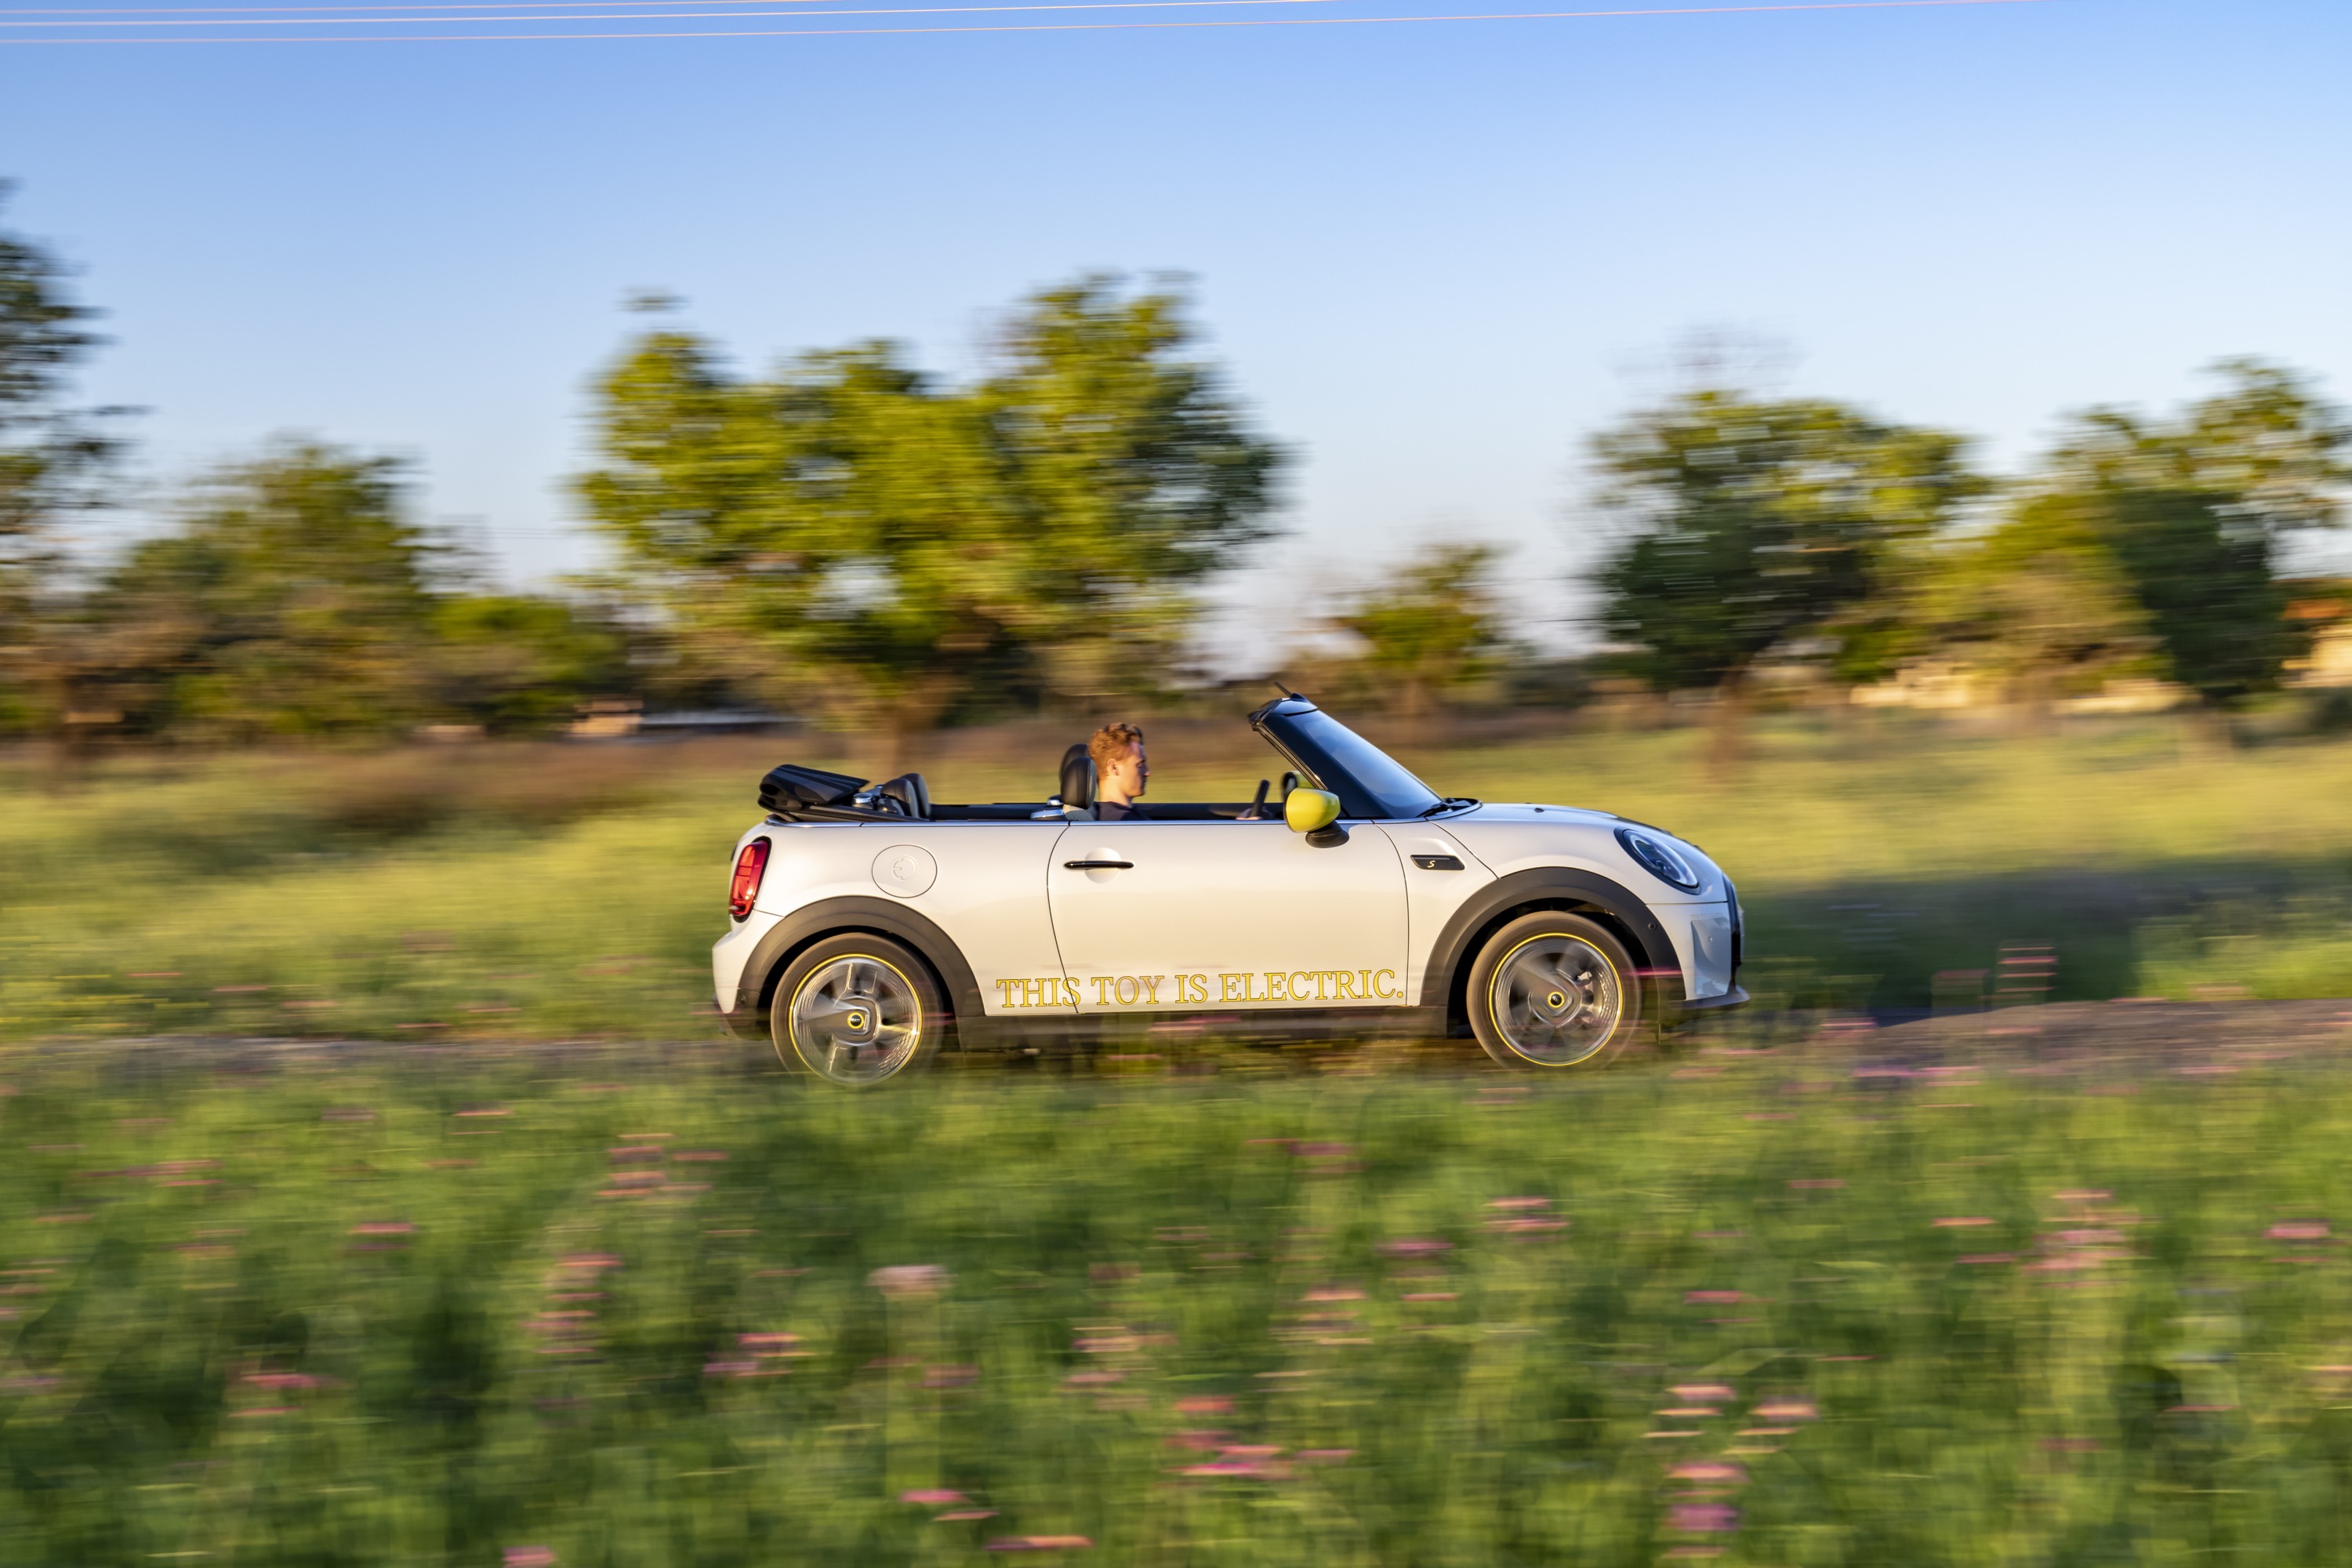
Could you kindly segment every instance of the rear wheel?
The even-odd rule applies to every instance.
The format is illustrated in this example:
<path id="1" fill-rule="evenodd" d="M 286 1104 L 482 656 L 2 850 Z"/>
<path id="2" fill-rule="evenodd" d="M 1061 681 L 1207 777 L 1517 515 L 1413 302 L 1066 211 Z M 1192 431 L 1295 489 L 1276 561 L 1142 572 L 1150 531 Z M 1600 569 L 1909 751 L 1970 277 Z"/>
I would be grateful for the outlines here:
<path id="1" fill-rule="evenodd" d="M 1594 921 L 1564 911 L 1542 910 L 1515 919 L 1496 932 L 1479 952 L 1468 976 L 1465 1000 L 1474 1033 L 1489 1058 L 1505 1066 L 1560 1068 L 1598 1067 L 1621 1053 L 1645 1026 L 1643 990 L 1633 962 L 1620 938 Z"/>
<path id="2" fill-rule="evenodd" d="M 795 957 L 778 982 L 771 1014 L 771 1035 L 784 1068 L 845 1088 L 868 1088 L 927 1067 L 940 1047 L 950 1016 L 936 981 L 920 957 L 897 941 L 865 933 L 846 933 L 820 941 Z"/>

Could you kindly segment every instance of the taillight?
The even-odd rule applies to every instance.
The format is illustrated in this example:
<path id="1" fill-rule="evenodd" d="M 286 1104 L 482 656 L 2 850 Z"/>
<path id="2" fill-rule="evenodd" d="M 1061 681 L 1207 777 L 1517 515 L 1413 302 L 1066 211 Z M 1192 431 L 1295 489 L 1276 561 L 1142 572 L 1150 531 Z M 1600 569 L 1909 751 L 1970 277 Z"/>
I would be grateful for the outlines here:
<path id="1" fill-rule="evenodd" d="M 740 853 L 734 868 L 729 901 L 730 914 L 737 921 L 747 918 L 752 910 L 761 883 L 772 846 L 768 838 L 759 837 L 746 844 Z"/>

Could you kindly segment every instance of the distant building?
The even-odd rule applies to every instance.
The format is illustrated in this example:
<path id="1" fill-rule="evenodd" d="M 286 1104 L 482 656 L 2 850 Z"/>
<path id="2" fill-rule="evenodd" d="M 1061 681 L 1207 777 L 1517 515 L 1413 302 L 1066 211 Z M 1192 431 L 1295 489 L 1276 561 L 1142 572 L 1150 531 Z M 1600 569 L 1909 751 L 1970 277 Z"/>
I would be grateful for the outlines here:
<path id="1" fill-rule="evenodd" d="M 684 736 L 758 732 L 798 726 L 799 719 L 761 710 L 738 709 L 645 712 L 639 700 L 633 698 L 598 698 L 583 704 L 568 732 L 575 739 L 676 738 Z"/>

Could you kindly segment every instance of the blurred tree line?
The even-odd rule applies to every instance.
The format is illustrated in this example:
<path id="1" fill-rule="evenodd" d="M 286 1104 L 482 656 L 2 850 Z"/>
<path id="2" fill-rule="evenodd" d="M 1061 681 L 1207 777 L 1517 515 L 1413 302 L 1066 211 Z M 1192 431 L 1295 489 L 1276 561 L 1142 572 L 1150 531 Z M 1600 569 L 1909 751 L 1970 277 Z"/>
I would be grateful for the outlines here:
<path id="1" fill-rule="evenodd" d="M 0 732 L 47 734 L 72 751 L 109 738 L 223 741 L 408 733 L 426 724 L 515 734 L 567 725 L 591 701 L 761 706 L 864 734 L 891 765 L 905 736 L 942 723 L 1177 699 L 1204 679 L 1186 665 L 1207 584 L 1270 535 L 1286 460 L 1204 357 L 1182 293 L 1093 275 L 1031 295 L 1003 319 L 978 375 L 956 383 L 925 374 L 887 341 L 803 353 L 759 376 L 734 372 L 719 347 L 655 314 L 593 388 L 593 464 L 573 492 L 616 567 L 559 592 L 504 592 L 442 532 L 417 523 L 401 463 L 315 441 L 280 439 L 179 488 L 158 510 L 165 526 L 101 557 L 68 548 L 74 523 L 124 494 L 118 411 L 71 407 L 70 374 L 100 343 L 54 257 L 0 231 Z M 2309 643 L 2277 570 L 2290 537 L 2339 522 L 2352 426 L 2293 371 L 2241 360 L 2217 367 L 2218 389 L 2168 419 L 2106 407 L 2076 414 L 2022 476 L 1996 479 L 1958 434 L 1888 422 L 1837 401 L 1772 397 L 1711 380 L 1629 416 L 1591 440 L 1597 516 L 1556 564 L 1512 568 L 1503 547 L 1443 539 L 1290 613 L 1291 670 L 1342 699 L 1413 722 L 1467 702 L 1572 704 L 1602 681 L 1706 698 L 1726 757 L 1763 689 L 1798 679 L 1837 691 L 1956 669 L 2006 701 L 2034 707 L 2129 676 L 2168 679 L 2223 717 L 2271 689 Z M 1559 584 L 1602 642 L 1573 659 L 1540 654 L 1501 577 Z"/>
<path id="2" fill-rule="evenodd" d="M 2291 534 L 2339 523 L 2352 427 L 2294 372 L 2248 359 L 2215 366 L 2221 388 L 2167 421 L 2102 407 L 2068 416 L 2056 441 L 2022 477 L 2000 483 L 1973 466 L 1964 437 L 1885 423 L 1843 405 L 1699 389 L 1635 416 L 1593 440 L 1602 508 L 1620 522 L 1620 541 L 1599 574 L 1611 661 L 1656 690 L 1709 691 L 1728 748 L 1760 672 L 1811 672 L 1843 689 L 1890 680 L 1929 663 L 1965 672 L 2029 709 L 2129 674 L 2171 680 L 2221 718 L 2278 686 L 2290 662 L 2308 650 L 2311 627 L 2290 617 L 2278 558 Z"/>

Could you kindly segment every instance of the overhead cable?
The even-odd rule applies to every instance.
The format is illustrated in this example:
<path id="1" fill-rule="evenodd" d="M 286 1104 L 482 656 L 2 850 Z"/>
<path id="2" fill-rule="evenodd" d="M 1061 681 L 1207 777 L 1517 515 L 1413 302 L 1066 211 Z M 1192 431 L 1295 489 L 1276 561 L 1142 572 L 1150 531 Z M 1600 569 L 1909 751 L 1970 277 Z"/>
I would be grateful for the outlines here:
<path id="1" fill-rule="evenodd" d="M 0 47 L 125 47 L 149 45 L 342 44 L 570 41 L 1108 31 L 1228 29 L 1248 27 L 1414 25 L 1440 23 L 1730 16 L 1754 14 L 1936 9 L 2053 4 L 2055 0 L 1814 0 L 1794 3 L 1655 8 L 1371 16 L 1254 17 L 1230 20 L 1005 24 L 861 28 L 702 29 L 664 32 L 639 30 L 597 33 L 441 34 L 194 37 L 0 37 Z M 1225 0 L 1160 0 L 1152 6 L 1218 4 Z M 597 15 L 586 17 L 531 17 L 524 20 L 634 20 Z M 462 21 L 462 17 L 425 16 L 417 23 Z M 674 20 L 677 14 L 659 14 L 648 19 Z M 1001 9 L 1042 10 L 1049 7 L 1013 6 Z M 401 18 L 351 18 L 355 23 Z M 861 14 L 793 12 L 775 15 Z M 732 18 L 746 13 L 713 14 Z"/>

